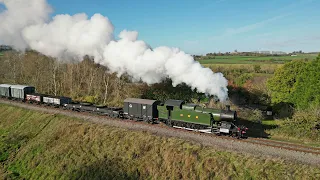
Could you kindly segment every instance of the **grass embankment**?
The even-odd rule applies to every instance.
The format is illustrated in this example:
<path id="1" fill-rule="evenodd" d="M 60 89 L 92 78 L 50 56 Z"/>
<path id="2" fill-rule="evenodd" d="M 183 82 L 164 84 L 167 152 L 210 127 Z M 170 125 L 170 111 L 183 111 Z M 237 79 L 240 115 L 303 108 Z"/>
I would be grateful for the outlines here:
<path id="1" fill-rule="evenodd" d="M 115 179 L 134 179 L 138 178 L 145 179 L 164 179 L 168 178 L 177 179 L 224 179 L 228 178 L 237 179 L 287 179 L 293 177 L 297 179 L 317 179 L 320 175 L 320 169 L 311 166 L 284 162 L 280 160 L 258 158 L 215 150 L 214 149 L 172 138 L 158 137 L 145 132 L 136 132 L 85 122 L 81 120 L 60 115 L 42 113 L 15 107 L 0 104 L 0 141 L 1 165 L 0 172 L 3 177 L 15 177 L 29 179 L 90 179 L 94 178 Z"/>
<path id="2" fill-rule="evenodd" d="M 303 143 L 312 145 L 320 147 L 320 127 L 318 127 L 320 122 L 320 112 L 319 108 L 311 108 L 307 110 L 304 110 L 296 111 L 292 118 L 287 118 L 282 120 L 270 121 L 266 121 L 270 124 L 273 123 L 273 124 L 278 126 L 278 128 L 267 130 L 267 133 L 269 133 L 273 139 L 285 140 L 295 142 Z"/>
<path id="3" fill-rule="evenodd" d="M 215 56 L 214 58 L 202 59 L 197 60 L 202 64 L 282 64 L 289 61 L 303 59 L 312 60 L 316 59 L 317 55 L 318 54 L 299 54 L 301 55 L 293 56 L 244 56 Z"/>

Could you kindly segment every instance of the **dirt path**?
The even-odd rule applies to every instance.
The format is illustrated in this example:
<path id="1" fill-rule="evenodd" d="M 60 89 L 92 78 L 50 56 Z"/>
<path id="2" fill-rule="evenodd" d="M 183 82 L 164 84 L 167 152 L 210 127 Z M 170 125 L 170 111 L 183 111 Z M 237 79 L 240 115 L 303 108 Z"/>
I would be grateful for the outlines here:
<path id="1" fill-rule="evenodd" d="M 80 118 L 94 123 L 98 123 L 106 125 L 128 129 L 130 130 L 147 131 L 153 134 L 163 136 L 180 138 L 189 141 L 193 143 L 199 143 L 206 146 L 212 146 L 218 149 L 231 152 L 235 152 L 248 155 L 248 154 L 260 157 L 262 156 L 268 158 L 280 158 L 285 160 L 294 161 L 317 166 L 320 166 L 320 156 L 312 154 L 271 147 L 261 145 L 257 145 L 242 141 L 226 139 L 219 137 L 215 137 L 214 135 L 210 135 L 182 130 L 170 128 L 165 126 L 156 125 L 152 125 L 144 123 L 128 121 L 129 120 L 123 120 L 111 119 L 106 117 L 90 115 L 68 111 L 63 110 L 25 104 L 16 102 L 8 101 L 0 99 L 0 103 L 16 106 L 33 110 L 40 111 L 47 113 L 56 113 L 66 115 L 66 116 Z"/>

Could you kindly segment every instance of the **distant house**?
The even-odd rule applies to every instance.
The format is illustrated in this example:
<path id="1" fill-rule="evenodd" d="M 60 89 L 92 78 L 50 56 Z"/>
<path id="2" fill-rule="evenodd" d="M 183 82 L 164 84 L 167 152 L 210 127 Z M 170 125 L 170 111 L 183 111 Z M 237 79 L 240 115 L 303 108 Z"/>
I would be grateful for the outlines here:
<path id="1" fill-rule="evenodd" d="M 292 55 L 290 56 L 298 56 L 294 54 Z"/>

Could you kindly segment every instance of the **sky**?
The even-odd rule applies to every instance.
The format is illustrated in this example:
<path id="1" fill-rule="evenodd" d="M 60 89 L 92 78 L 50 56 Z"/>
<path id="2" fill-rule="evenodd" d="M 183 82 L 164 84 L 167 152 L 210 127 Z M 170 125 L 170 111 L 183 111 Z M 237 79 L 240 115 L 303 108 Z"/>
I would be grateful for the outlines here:
<path id="1" fill-rule="evenodd" d="M 231 52 L 235 50 L 243 51 L 269 50 L 290 52 L 300 50 L 307 52 L 320 51 L 320 15 L 319 11 L 320 7 L 320 0 L 197 0 L 161 0 L 157 1 L 143 0 L 67 0 L 48 0 L 48 2 L 53 8 L 55 13 L 51 16 L 58 14 L 68 14 L 85 13 L 91 16 L 97 12 L 109 18 L 115 27 L 116 36 L 121 31 L 125 29 L 130 30 L 134 30 L 139 32 L 139 39 L 145 41 L 152 47 L 164 46 L 177 47 L 186 52 L 192 54 L 205 54 L 211 52 Z"/>

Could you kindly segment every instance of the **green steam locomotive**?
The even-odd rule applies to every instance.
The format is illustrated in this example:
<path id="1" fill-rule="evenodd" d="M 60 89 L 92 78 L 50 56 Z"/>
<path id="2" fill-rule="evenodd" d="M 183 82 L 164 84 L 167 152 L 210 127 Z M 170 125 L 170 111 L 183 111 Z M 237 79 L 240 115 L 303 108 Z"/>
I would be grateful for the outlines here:
<path id="1" fill-rule="evenodd" d="M 208 133 L 222 134 L 226 134 L 237 137 L 242 137 L 246 134 L 247 128 L 243 126 L 237 126 L 237 112 L 230 110 L 230 106 L 227 106 L 225 110 L 223 109 L 218 109 L 206 108 L 201 106 L 197 104 L 185 104 L 185 102 L 181 100 L 167 100 L 166 102 L 157 106 L 159 113 L 159 120 L 165 123 L 170 126 L 185 129 Z"/>

